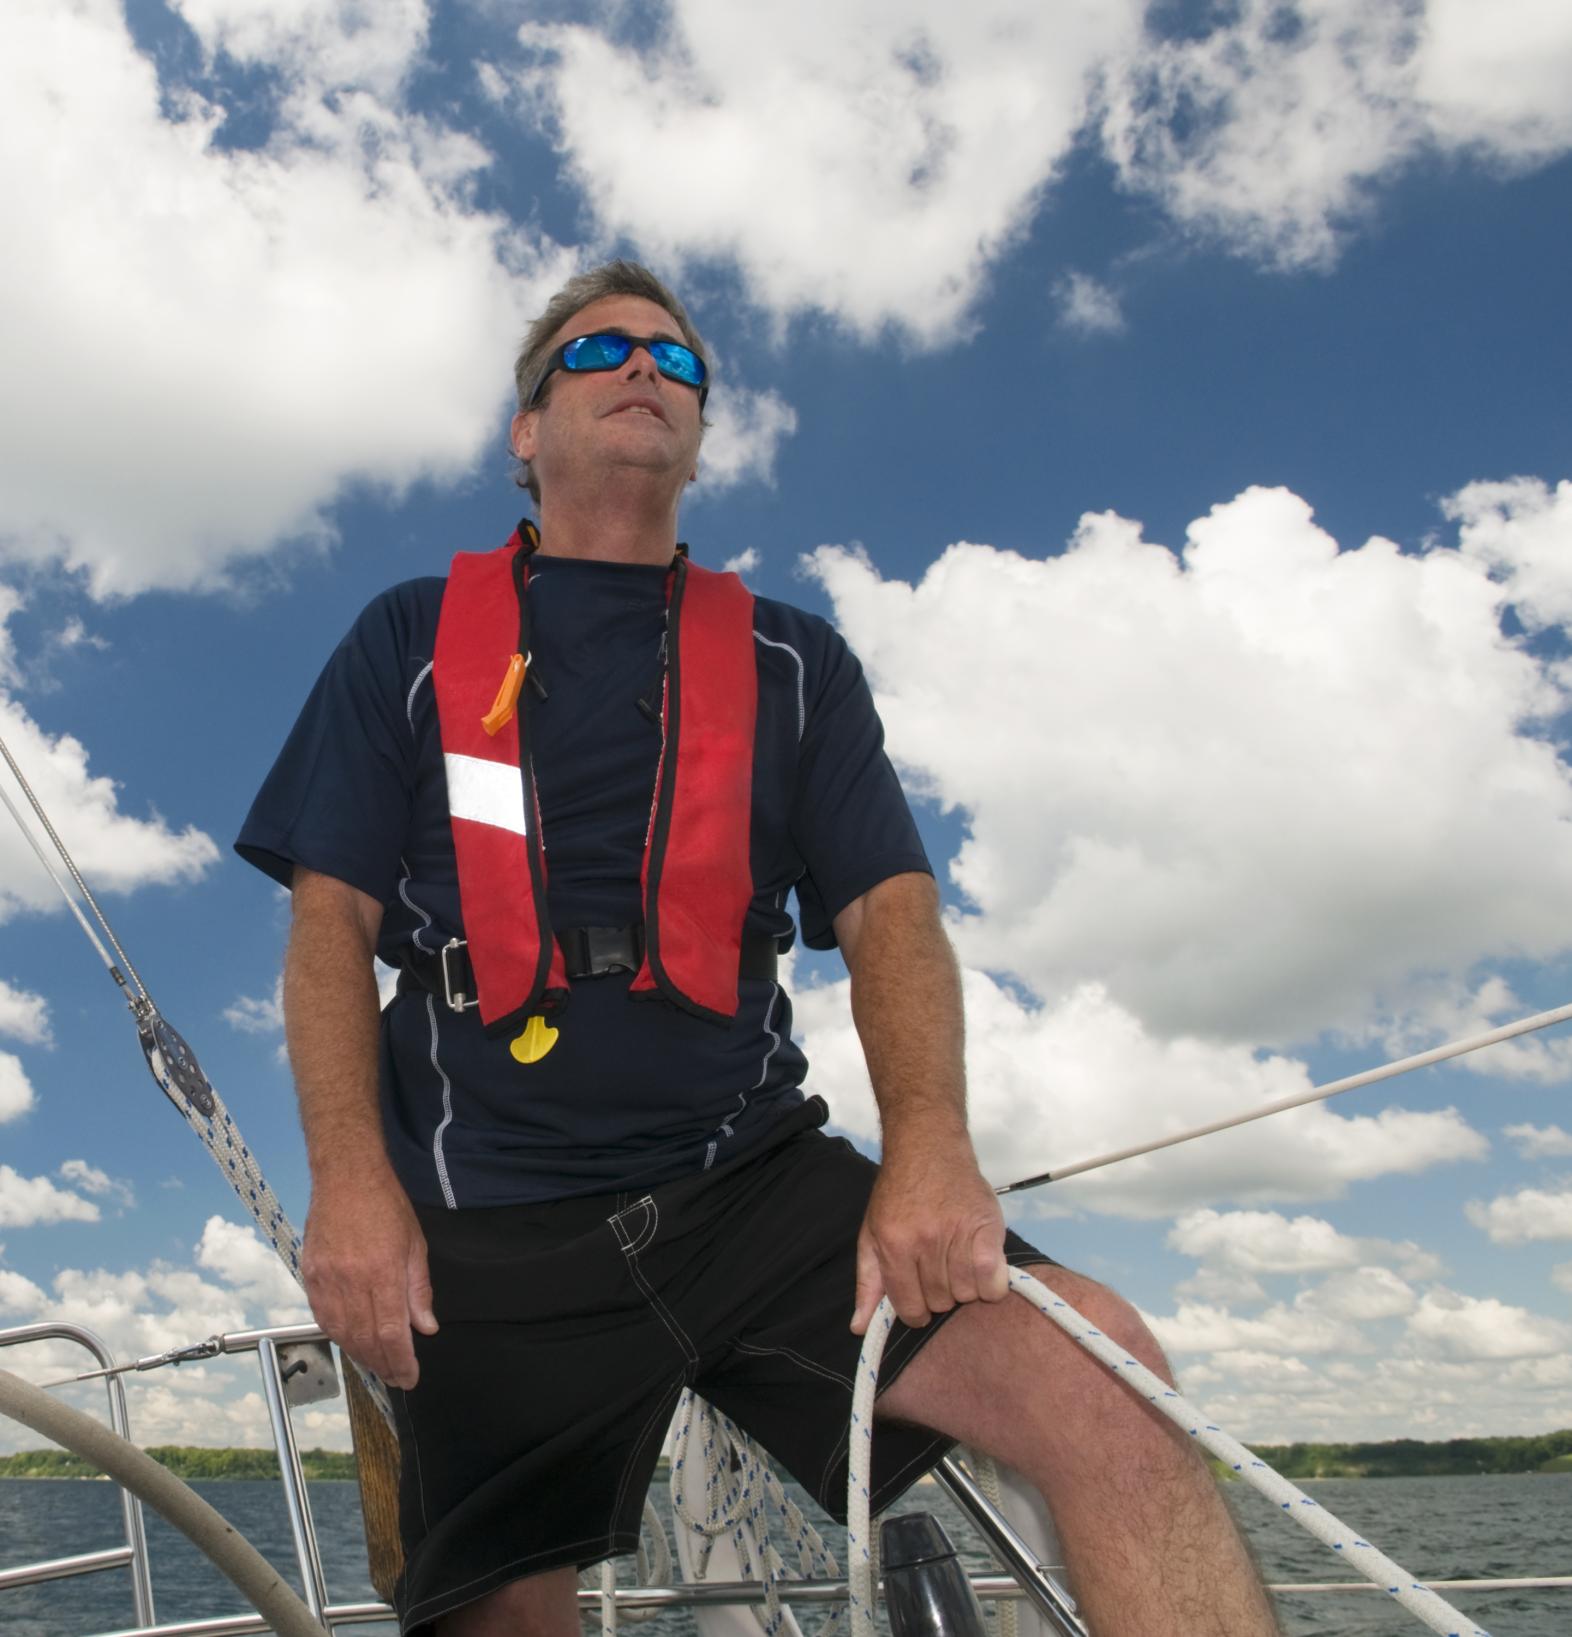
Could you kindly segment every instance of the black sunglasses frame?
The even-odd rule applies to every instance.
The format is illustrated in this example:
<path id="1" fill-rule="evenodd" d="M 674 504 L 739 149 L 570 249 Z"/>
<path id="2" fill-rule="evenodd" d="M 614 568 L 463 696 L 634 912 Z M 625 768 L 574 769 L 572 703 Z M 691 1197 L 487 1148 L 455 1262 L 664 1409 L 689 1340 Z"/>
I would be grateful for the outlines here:
<path id="1" fill-rule="evenodd" d="M 686 343 L 666 336 L 637 337 L 618 330 L 598 330 L 571 338 L 551 353 L 528 406 L 533 409 L 539 402 L 549 376 L 558 371 L 571 374 L 605 373 L 622 367 L 635 350 L 642 348 L 647 351 L 662 377 L 697 390 L 701 412 L 708 397 L 708 367 L 704 359 Z M 567 351 L 582 341 L 608 338 L 627 343 L 629 349 L 624 358 L 616 362 L 587 367 L 570 364 L 566 357 Z M 667 370 L 654 350 L 656 346 L 678 347 L 691 356 L 700 372 L 700 381 L 695 383 Z"/>

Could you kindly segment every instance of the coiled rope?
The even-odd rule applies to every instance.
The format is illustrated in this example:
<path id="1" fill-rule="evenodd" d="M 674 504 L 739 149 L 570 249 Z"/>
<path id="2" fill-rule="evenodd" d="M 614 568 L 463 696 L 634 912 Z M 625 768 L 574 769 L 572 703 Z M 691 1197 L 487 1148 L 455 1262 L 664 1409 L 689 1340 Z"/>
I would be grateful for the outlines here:
<path id="1" fill-rule="evenodd" d="M 1032 1275 L 1013 1267 L 1009 1272 L 1009 1288 L 1061 1328 L 1135 1392 L 1274 1502 L 1288 1515 L 1429 1628 L 1448 1637 L 1489 1637 L 1488 1633 L 1366 1541 L 1213 1423 L 1178 1393 L 1094 1327 L 1081 1314 Z M 870 1491 L 874 1401 L 883 1351 L 896 1317 L 886 1297 L 869 1325 L 859 1361 L 852 1406 L 848 1498 L 849 1601 L 853 1637 L 874 1637 L 875 1578 L 871 1554 Z"/>
<path id="2" fill-rule="evenodd" d="M 834 1555 L 783 1486 L 763 1450 L 729 1418 L 689 1390 L 684 1392 L 677 1408 L 671 1460 L 671 1491 L 675 1527 L 685 1532 L 695 1547 L 693 1580 L 700 1581 L 716 1541 L 730 1537 L 744 1578 L 763 1581 L 766 1603 L 752 1610 L 766 1637 L 777 1637 L 789 1618 L 780 1594 L 780 1584 L 794 1576 L 771 1538 L 770 1519 L 778 1521 L 803 1577 L 836 1578 L 840 1571 Z M 695 1511 L 688 1503 L 684 1478 L 694 1467 L 702 1471 L 703 1510 Z M 845 1608 L 835 1608 L 818 1628 L 818 1637 L 835 1637 L 844 1623 Z"/>

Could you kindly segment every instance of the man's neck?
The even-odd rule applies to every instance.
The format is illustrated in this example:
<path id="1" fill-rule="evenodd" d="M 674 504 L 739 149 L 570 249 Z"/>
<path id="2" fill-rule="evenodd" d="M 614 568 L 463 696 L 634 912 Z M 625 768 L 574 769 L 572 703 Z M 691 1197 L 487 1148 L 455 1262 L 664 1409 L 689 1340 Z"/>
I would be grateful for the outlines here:
<path id="1" fill-rule="evenodd" d="M 666 565 L 675 555 L 677 510 L 674 503 L 657 508 L 636 504 L 608 504 L 609 497 L 603 493 L 576 503 L 572 495 L 543 496 L 540 506 L 540 551 L 546 555 L 618 562 Z"/>

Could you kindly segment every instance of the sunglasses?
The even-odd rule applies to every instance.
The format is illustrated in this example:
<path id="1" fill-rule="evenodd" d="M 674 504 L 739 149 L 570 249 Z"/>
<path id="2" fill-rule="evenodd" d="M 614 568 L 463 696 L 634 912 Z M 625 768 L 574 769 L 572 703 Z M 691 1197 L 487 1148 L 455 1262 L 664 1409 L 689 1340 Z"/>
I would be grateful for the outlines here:
<path id="1" fill-rule="evenodd" d="M 681 343 L 657 337 L 635 337 L 616 332 L 597 332 L 570 340 L 551 354 L 530 404 L 538 403 L 547 378 L 559 368 L 571 373 L 605 372 L 621 367 L 637 347 L 647 350 L 661 376 L 692 387 L 698 391 L 701 410 L 707 397 L 707 366 L 692 349 Z"/>

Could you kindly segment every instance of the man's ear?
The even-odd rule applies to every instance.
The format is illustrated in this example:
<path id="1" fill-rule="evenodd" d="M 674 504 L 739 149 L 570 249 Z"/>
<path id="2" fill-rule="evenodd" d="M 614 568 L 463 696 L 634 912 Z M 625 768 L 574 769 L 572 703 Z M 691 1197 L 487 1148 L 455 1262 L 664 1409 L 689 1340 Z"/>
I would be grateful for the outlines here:
<path id="1" fill-rule="evenodd" d="M 535 438 L 538 409 L 517 412 L 512 419 L 510 433 L 511 446 L 517 457 L 525 461 L 532 459 L 535 451 Z"/>

